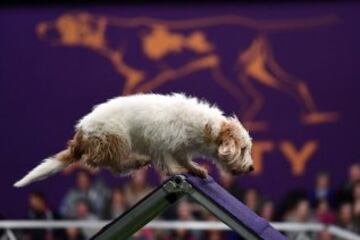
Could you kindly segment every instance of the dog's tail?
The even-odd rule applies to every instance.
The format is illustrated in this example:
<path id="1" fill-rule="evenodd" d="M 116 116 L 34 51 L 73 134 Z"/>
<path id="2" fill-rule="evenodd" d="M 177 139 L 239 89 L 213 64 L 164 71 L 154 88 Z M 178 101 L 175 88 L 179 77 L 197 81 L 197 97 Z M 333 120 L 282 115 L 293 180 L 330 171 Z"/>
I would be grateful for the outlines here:
<path id="1" fill-rule="evenodd" d="M 39 181 L 44 179 L 60 171 L 65 168 L 68 165 L 66 164 L 60 160 L 55 158 L 47 158 L 40 164 L 33 169 L 26 175 L 21 179 L 14 184 L 14 187 L 23 187 L 35 181 Z"/>
<path id="2" fill-rule="evenodd" d="M 74 139 L 70 140 L 68 144 L 68 148 L 60 152 L 54 156 L 47 158 L 41 163 L 33 169 L 26 175 L 21 179 L 14 184 L 14 187 L 23 187 L 33 182 L 42 180 L 46 178 L 59 172 L 71 164 L 75 162 L 80 160 L 82 155 L 80 151 L 81 133 L 77 132 L 74 137 Z"/>

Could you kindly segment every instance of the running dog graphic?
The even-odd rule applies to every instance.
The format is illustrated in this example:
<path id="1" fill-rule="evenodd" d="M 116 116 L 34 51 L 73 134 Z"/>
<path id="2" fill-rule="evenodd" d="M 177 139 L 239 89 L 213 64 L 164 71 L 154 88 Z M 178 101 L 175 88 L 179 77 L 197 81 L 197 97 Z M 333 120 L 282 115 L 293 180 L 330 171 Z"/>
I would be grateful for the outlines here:
<path id="1" fill-rule="evenodd" d="M 123 18 L 114 16 L 96 15 L 84 12 L 64 13 L 53 21 L 42 21 L 37 26 L 36 31 L 39 38 L 45 39 L 55 46 L 78 47 L 83 47 L 91 50 L 109 60 L 117 71 L 124 79 L 124 83 L 121 94 L 126 95 L 139 92 L 147 92 L 152 91 L 167 83 L 178 80 L 199 71 L 210 71 L 213 80 L 240 104 L 239 117 L 250 130 L 263 130 L 267 128 L 266 122 L 258 121 L 257 115 L 264 106 L 263 97 L 261 93 L 256 87 L 255 83 L 280 91 L 294 98 L 301 107 L 301 121 L 305 124 L 317 124 L 336 121 L 339 114 L 332 112 L 320 112 L 305 81 L 294 76 L 284 69 L 275 58 L 268 35 L 273 32 L 292 29 L 320 27 L 338 22 L 337 16 L 326 16 L 304 19 L 282 20 L 257 20 L 237 15 L 230 15 L 184 20 L 164 20 L 146 17 Z M 248 46 L 239 46 L 237 58 L 234 65 L 234 73 L 237 77 L 232 80 L 228 77 L 222 65 L 224 61 L 221 55 L 221 46 L 211 39 L 208 30 L 227 26 L 236 27 L 249 30 L 255 34 Z M 135 56 L 147 63 L 146 68 L 130 60 L 129 55 Z M 112 42 L 111 34 L 117 34 L 122 38 L 117 42 Z M 141 50 L 130 52 L 134 47 Z"/>

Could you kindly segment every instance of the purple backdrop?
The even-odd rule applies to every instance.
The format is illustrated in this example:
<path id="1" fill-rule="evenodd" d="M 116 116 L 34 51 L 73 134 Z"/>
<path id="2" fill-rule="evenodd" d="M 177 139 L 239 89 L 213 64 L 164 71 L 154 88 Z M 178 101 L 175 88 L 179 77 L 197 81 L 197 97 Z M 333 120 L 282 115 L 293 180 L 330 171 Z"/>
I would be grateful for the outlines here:
<path id="1" fill-rule="evenodd" d="M 63 148 L 65 143 L 72 135 L 74 123 L 94 105 L 114 96 L 143 90 L 164 93 L 179 91 L 202 97 L 218 105 L 228 113 L 236 113 L 248 126 L 254 139 L 258 171 L 254 176 L 238 177 L 239 185 L 258 187 L 265 194 L 277 199 L 293 187 L 309 188 L 313 182 L 316 171 L 325 170 L 332 172 L 334 187 L 344 181 L 348 164 L 358 160 L 359 150 L 357 141 L 359 116 L 358 112 L 360 75 L 358 71 L 360 34 L 358 25 L 360 20 L 360 5 L 355 3 L 337 4 L 255 6 L 153 7 L 133 7 L 117 6 L 81 8 L 0 9 L 0 73 L 1 119 L 0 130 L 2 134 L 0 148 L 1 189 L 0 212 L 9 218 L 19 218 L 25 215 L 27 194 L 30 190 L 37 189 L 45 191 L 53 205 L 57 205 L 64 193 L 72 184 L 73 176 L 58 175 L 23 189 L 14 189 L 12 184 L 45 157 Z M 106 181 L 116 184 L 119 180 L 105 173 Z"/>

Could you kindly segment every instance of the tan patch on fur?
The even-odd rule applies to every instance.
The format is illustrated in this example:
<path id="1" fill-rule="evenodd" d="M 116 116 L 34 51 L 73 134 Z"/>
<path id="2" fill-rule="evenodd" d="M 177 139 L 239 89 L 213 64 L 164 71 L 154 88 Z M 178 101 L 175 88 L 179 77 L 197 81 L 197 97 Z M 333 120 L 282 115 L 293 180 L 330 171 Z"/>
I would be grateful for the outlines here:
<path id="1" fill-rule="evenodd" d="M 80 160 L 85 166 L 90 168 L 95 169 L 102 167 L 106 167 L 111 169 L 115 171 L 122 171 L 119 168 L 119 161 L 122 159 L 126 159 L 129 155 L 129 147 L 127 143 L 122 139 L 118 136 L 114 134 L 104 134 L 99 136 L 93 135 L 85 136 L 83 132 L 80 129 L 68 143 L 68 147 L 56 155 L 56 158 L 70 164 Z"/>
<path id="2" fill-rule="evenodd" d="M 204 136 L 203 135 L 204 139 L 204 142 L 209 144 L 210 143 L 214 141 L 212 134 L 212 129 L 210 123 L 207 123 L 204 128 L 203 130 Z"/>
<path id="3" fill-rule="evenodd" d="M 86 138 L 82 145 L 83 149 L 83 154 L 82 161 L 87 165 L 94 168 L 102 167 L 106 167 L 110 168 L 114 170 L 119 170 L 119 162 L 126 159 L 129 155 L 129 147 L 127 143 L 121 138 L 114 134 L 105 134 L 101 136 L 90 136 Z"/>
<path id="4" fill-rule="evenodd" d="M 67 144 L 67 148 L 64 150 L 56 154 L 56 158 L 68 164 L 70 164 L 80 160 L 81 157 L 83 152 L 82 153 L 81 142 L 83 135 L 81 131 L 77 131 L 74 136 L 73 139 L 69 140 Z"/>
<path id="5" fill-rule="evenodd" d="M 216 139 L 216 143 L 221 144 L 224 142 L 231 140 L 235 140 L 235 144 L 238 145 L 238 144 L 234 135 L 235 130 L 235 126 L 231 123 L 227 122 L 224 121 L 221 125 L 219 133 Z"/>
<path id="6" fill-rule="evenodd" d="M 219 147 L 218 151 L 219 157 L 222 161 L 222 164 L 227 168 L 232 167 L 236 160 L 237 159 L 233 157 L 236 155 L 236 151 L 241 148 L 240 147 L 240 143 L 239 139 L 235 136 L 236 131 L 236 127 L 233 123 L 224 121 L 221 126 L 220 129 L 219 133 L 216 139 L 216 143 L 217 143 Z"/>

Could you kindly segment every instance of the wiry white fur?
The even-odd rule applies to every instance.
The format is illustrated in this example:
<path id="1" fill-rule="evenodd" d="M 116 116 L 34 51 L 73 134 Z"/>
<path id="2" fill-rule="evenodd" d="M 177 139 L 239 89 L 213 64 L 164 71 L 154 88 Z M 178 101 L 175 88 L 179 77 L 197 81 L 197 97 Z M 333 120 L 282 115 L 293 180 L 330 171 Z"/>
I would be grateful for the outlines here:
<path id="1" fill-rule="evenodd" d="M 200 141 L 203 141 L 203 130 L 206 123 L 210 124 L 214 137 L 218 134 L 222 122 L 227 119 L 223 115 L 222 111 L 206 102 L 180 94 L 161 95 L 159 94 L 139 94 L 123 97 L 116 97 L 102 104 L 95 106 L 93 111 L 81 119 L 77 125 L 76 128 L 89 133 L 102 135 L 105 132 L 116 134 L 127 140 L 133 151 L 151 156 L 154 161 L 160 161 L 179 150 L 184 151 L 188 154 L 199 155 L 207 155 L 212 154 L 213 149 L 208 148 L 204 150 L 203 145 Z"/>
<path id="2" fill-rule="evenodd" d="M 39 181 L 48 177 L 60 171 L 66 167 L 66 164 L 57 159 L 53 158 L 48 158 L 43 161 L 43 162 L 33 169 L 25 176 L 14 184 L 14 187 L 22 187 L 36 181 Z"/>
<path id="3" fill-rule="evenodd" d="M 174 174 L 179 166 L 179 161 L 190 160 L 196 156 L 205 156 L 211 159 L 219 159 L 220 155 L 228 160 L 219 165 L 232 172 L 247 171 L 253 163 L 251 157 L 251 139 L 247 131 L 235 117 L 225 117 L 222 111 L 206 102 L 198 99 L 179 94 L 162 95 L 156 94 L 139 94 L 135 95 L 113 98 L 102 104 L 95 106 L 92 112 L 83 117 L 76 126 L 77 132 L 81 132 L 84 141 L 89 137 L 97 137 L 101 139 L 107 135 L 116 135 L 126 147 L 126 151 L 132 152 L 148 157 L 156 164 L 159 169 Z M 15 183 L 14 187 L 22 187 L 34 181 L 41 180 L 63 169 L 75 159 L 62 159 L 60 152 L 56 157 L 60 159 L 48 158 L 19 181 Z M 232 124 L 232 137 L 237 139 L 238 145 L 234 145 L 235 141 L 222 142 L 221 146 L 216 142 L 224 123 Z M 196 168 L 190 163 L 186 166 L 199 175 L 204 176 L 203 169 Z M 124 173 L 134 169 L 128 168 L 121 169 Z M 210 132 L 205 132 L 206 127 L 210 127 Z M 127 159 L 115 159 L 121 161 Z"/>

